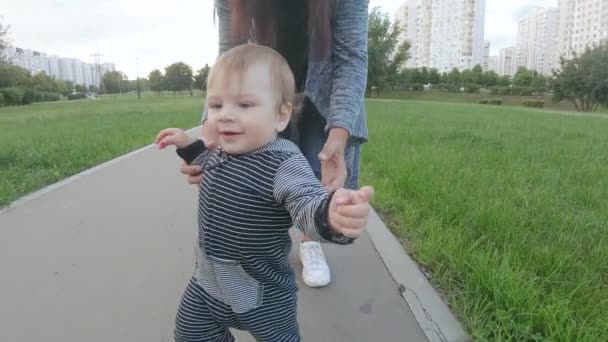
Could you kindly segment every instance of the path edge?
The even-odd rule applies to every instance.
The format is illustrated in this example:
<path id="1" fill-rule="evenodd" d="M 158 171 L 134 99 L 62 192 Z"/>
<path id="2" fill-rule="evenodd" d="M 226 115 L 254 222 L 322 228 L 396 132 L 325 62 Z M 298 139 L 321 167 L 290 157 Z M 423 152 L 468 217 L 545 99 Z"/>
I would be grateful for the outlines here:
<path id="1" fill-rule="evenodd" d="M 462 342 L 470 340 L 459 321 L 455 317 L 414 261 L 405 251 L 402 245 L 384 223 L 375 210 L 371 211 L 367 231 L 373 245 L 395 282 L 400 285 L 401 295 L 410 308 L 419 325 L 424 332 L 429 342 Z"/>

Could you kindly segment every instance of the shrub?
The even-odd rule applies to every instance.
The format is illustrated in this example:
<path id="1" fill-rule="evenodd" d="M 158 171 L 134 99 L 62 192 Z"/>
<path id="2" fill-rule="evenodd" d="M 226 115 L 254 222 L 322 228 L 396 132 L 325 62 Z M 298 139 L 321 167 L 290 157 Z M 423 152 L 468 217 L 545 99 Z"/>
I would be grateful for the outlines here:
<path id="1" fill-rule="evenodd" d="M 487 99 L 483 99 L 478 102 L 481 104 L 488 104 L 488 100 Z"/>
<path id="2" fill-rule="evenodd" d="M 2 88 L 4 89 L 0 89 L 0 93 L 3 95 L 5 104 L 11 106 L 17 105 L 21 105 L 23 100 L 24 91 L 22 89 L 18 88 Z"/>
<path id="3" fill-rule="evenodd" d="M 36 93 L 33 89 L 27 88 L 23 90 L 22 104 L 24 105 L 28 105 L 33 103 L 34 102 L 36 97 Z"/>
<path id="4" fill-rule="evenodd" d="M 59 93 L 47 92 L 45 92 L 44 95 L 44 101 L 50 102 L 59 101 L 61 97 Z"/>
<path id="5" fill-rule="evenodd" d="M 34 101 L 35 102 L 44 102 L 45 100 L 44 92 L 36 91 L 35 90 Z"/>
<path id="6" fill-rule="evenodd" d="M 2 93 L 0 93 L 0 107 L 3 107 L 4 105 L 4 97 Z"/>
<path id="7" fill-rule="evenodd" d="M 500 95 L 516 95 L 517 89 L 514 90 L 513 88 L 509 87 L 502 87 L 500 90 Z"/>
<path id="8" fill-rule="evenodd" d="M 489 101 L 488 99 L 488 104 L 491 105 L 501 105 L 503 104 L 503 100 L 501 99 L 490 99 Z"/>
<path id="9" fill-rule="evenodd" d="M 529 101 L 524 101 L 523 104 L 525 107 L 534 108 L 544 108 L 544 101 L 536 100 L 527 100 Z"/>
<path id="10" fill-rule="evenodd" d="M 527 96 L 533 96 L 536 91 L 536 89 L 532 87 L 525 87 L 520 90 L 520 95 Z"/>
<path id="11" fill-rule="evenodd" d="M 451 84 L 436 84 L 438 85 L 433 85 L 433 89 L 436 89 L 443 92 L 452 92 L 456 93 L 457 92 L 461 92 L 461 90 L 460 86 Z"/>
<path id="12" fill-rule="evenodd" d="M 471 83 L 469 84 L 464 85 L 464 88 L 465 92 L 470 93 L 479 93 L 481 88 L 481 85 Z"/>
<path id="13" fill-rule="evenodd" d="M 83 93 L 71 93 L 73 94 L 68 94 L 68 100 L 76 100 L 86 98 L 86 95 Z"/>
<path id="14" fill-rule="evenodd" d="M 408 87 L 409 90 L 414 91 L 424 91 L 424 86 L 423 84 L 415 83 L 414 84 L 410 84 Z"/>

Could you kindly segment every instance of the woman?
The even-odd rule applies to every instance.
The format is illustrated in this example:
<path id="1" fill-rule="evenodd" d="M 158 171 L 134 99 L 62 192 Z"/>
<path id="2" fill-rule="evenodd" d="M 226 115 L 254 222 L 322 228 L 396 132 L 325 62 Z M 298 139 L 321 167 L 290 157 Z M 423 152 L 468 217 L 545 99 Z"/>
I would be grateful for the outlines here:
<path id="1" fill-rule="evenodd" d="M 368 139 L 364 99 L 367 77 L 367 64 L 368 0 L 216 0 L 215 8 L 219 21 L 219 54 L 237 45 L 252 42 L 274 48 L 286 58 L 295 76 L 298 90 L 305 96 L 304 106 L 299 122 L 291 127 L 284 135 L 298 145 L 326 189 L 332 192 L 342 187 L 353 189 L 358 188 L 360 145 Z M 330 281 L 330 271 L 319 243 L 304 235 L 299 253 L 303 266 L 303 281 L 310 287 L 325 287 Z M 183 165 L 182 171 L 193 185 L 201 183 L 200 168 Z"/>

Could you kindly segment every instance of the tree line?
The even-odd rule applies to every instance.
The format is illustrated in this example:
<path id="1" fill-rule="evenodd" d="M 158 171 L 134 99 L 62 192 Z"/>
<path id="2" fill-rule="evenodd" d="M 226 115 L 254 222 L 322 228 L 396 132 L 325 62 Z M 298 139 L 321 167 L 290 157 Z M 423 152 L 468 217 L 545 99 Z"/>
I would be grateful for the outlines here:
<path id="1" fill-rule="evenodd" d="M 407 41 L 399 42 L 400 27 L 391 21 L 389 16 L 377 7 L 371 10 L 369 16 L 368 56 L 369 58 L 367 96 L 372 96 L 374 92 L 379 93 L 385 90 L 400 90 L 421 91 L 428 89 L 451 92 L 463 92 L 476 93 L 484 89 L 492 94 L 503 95 L 541 95 L 550 94 L 553 101 L 571 101 L 578 111 L 594 111 L 601 106 L 608 107 L 608 42 L 593 47 L 570 59 L 561 58 L 559 66 L 550 76 L 545 76 L 535 71 L 520 67 L 512 78 L 508 76 L 499 76 L 495 71 L 484 71 L 479 64 L 469 70 L 460 71 L 456 68 L 447 73 L 439 73 L 437 69 L 417 68 L 406 68 L 405 64 L 410 57 L 409 53 L 410 45 Z"/>

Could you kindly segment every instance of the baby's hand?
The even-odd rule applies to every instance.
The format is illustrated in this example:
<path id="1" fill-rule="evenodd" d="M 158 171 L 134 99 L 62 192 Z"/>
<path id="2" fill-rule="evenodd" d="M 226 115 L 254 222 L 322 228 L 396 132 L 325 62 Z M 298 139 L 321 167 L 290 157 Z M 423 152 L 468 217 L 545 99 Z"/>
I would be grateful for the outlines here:
<path id="1" fill-rule="evenodd" d="M 358 238 L 366 226 L 370 210 L 369 201 L 373 195 L 374 190 L 370 187 L 364 187 L 357 191 L 342 189 L 337 190 L 332 199 L 329 209 L 329 224 L 335 231 L 347 237 L 354 238 Z"/>
<path id="2" fill-rule="evenodd" d="M 194 142 L 194 138 L 191 137 L 182 130 L 175 128 L 169 128 L 163 130 L 159 132 L 155 140 L 155 142 L 158 146 L 159 149 L 163 149 L 168 146 L 173 145 L 179 148 L 183 148 L 189 145 Z"/>

